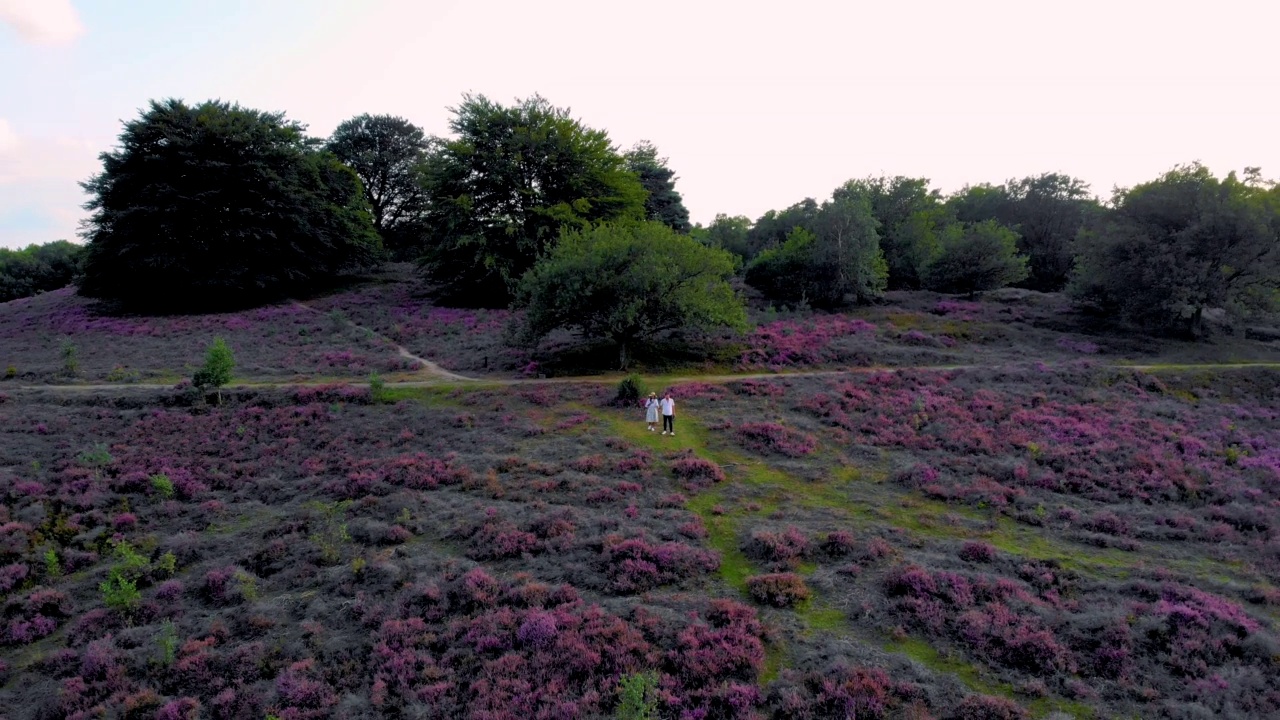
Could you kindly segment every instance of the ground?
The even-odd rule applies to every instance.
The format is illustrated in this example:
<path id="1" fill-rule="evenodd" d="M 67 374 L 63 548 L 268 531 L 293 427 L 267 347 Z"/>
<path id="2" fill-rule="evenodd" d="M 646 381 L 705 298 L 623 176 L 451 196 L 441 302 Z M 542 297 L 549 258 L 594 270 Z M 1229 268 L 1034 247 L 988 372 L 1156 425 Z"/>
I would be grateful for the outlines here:
<path id="1" fill-rule="evenodd" d="M 1280 356 L 1274 344 L 1225 338 L 1210 345 L 1147 341 L 1106 332 L 1053 296 L 1012 292 L 975 302 L 925 294 L 894 295 L 886 305 L 838 315 L 755 308 L 752 332 L 697 339 L 710 350 L 699 357 L 674 338 L 655 344 L 640 379 L 677 397 L 676 436 L 647 432 L 641 409 L 615 402 L 616 375 L 570 376 L 596 353 L 560 336 L 537 348 L 506 348 L 507 313 L 434 308 L 408 274 L 398 269 L 339 292 L 225 316 L 114 318 L 66 291 L 0 305 L 0 366 L 15 368 L 0 390 L 0 717 L 278 718 L 343 717 L 595 718 L 647 703 L 658 718 L 1268 718 L 1280 713 Z M 220 405 L 183 385 L 214 335 L 226 337 L 240 363 Z"/>

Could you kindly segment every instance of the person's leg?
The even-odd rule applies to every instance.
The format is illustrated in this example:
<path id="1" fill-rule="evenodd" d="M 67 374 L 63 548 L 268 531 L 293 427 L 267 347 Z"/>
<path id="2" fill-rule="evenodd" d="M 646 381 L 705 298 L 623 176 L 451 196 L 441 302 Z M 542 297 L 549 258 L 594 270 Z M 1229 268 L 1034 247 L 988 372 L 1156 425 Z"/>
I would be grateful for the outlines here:
<path id="1" fill-rule="evenodd" d="M 673 423 L 672 425 L 673 416 L 663 414 L 663 433 L 666 434 L 669 432 L 673 432 Z"/>
<path id="2" fill-rule="evenodd" d="M 674 425 L 674 415 L 668 416 L 668 420 L 670 428 L 670 434 L 675 436 Z"/>

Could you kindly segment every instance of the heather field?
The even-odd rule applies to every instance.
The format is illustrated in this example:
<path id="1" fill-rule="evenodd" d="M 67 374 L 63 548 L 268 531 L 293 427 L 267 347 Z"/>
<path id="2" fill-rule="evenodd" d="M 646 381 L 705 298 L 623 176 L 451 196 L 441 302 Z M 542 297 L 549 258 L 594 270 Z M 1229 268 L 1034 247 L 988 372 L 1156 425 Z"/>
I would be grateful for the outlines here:
<path id="1" fill-rule="evenodd" d="M 617 405 L 611 379 L 537 381 L 592 356 L 563 337 L 519 351 L 503 344 L 508 313 L 434 308 L 414 281 L 391 274 L 338 293 L 241 313 L 150 318 L 103 315 L 67 290 L 0 305 L 0 363 L 17 369 L 0 387 L 0 718 L 596 718 L 600 717 L 975 720 L 1019 718 L 1262 718 L 1280 716 L 1280 371 L 1266 367 L 1183 367 L 1178 364 L 1276 361 L 1275 346 L 1241 340 L 1208 345 L 1151 344 L 1099 332 L 1048 295 L 1009 293 L 972 302 L 918 293 L 846 316 L 756 309 L 753 331 L 709 340 L 712 350 L 661 367 L 686 379 L 645 376 L 652 390 L 671 389 L 679 405 L 676 437 L 647 432 L 640 409 Z M 237 355 L 236 379 L 218 407 L 182 386 L 212 335 L 225 336 Z M 487 382 L 433 381 L 396 347 Z M 391 381 L 375 390 L 357 382 L 376 370 Z M 62 347 L 77 347 L 73 374 Z"/>

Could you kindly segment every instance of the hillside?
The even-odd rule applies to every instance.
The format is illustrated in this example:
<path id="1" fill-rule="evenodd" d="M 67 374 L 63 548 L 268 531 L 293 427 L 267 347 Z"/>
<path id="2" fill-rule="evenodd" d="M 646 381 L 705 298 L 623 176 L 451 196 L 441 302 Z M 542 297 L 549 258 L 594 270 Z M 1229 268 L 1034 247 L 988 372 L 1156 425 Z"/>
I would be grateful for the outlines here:
<path id="1" fill-rule="evenodd" d="M 0 400 L 0 718 L 307 718 L 344 717 L 595 718 L 618 712 L 621 678 L 663 718 L 1269 718 L 1280 713 L 1280 348 L 1240 338 L 1193 344 L 1128 337 L 1070 309 L 1058 295 L 1005 291 L 974 302 L 924 293 L 890 294 L 887 304 L 840 315 L 753 309 L 754 331 L 701 339 L 702 356 L 666 339 L 638 358 L 651 390 L 671 389 L 678 405 L 675 437 L 646 432 L 642 411 L 612 404 L 617 375 L 573 376 L 608 349 L 576 348 L 563 336 L 523 351 L 502 344 L 509 313 L 436 308 L 403 266 L 336 293 L 243 312 L 204 316 L 116 317 L 65 290 L 0 305 Z M 215 334 L 226 338 L 237 356 L 236 381 L 217 407 L 182 386 Z M 478 380 L 453 380 L 422 360 Z"/>

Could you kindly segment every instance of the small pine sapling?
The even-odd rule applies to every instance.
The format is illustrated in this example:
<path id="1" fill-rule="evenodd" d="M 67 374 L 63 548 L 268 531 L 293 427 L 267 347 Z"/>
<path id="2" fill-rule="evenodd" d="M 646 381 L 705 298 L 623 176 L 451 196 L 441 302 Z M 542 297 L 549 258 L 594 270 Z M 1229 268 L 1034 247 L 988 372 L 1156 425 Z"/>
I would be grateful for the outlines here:
<path id="1" fill-rule="evenodd" d="M 658 687 L 657 675 L 652 672 L 626 674 L 619 681 L 619 703 L 614 714 L 617 720 L 650 720 L 655 717 L 657 706 L 656 696 Z"/>

